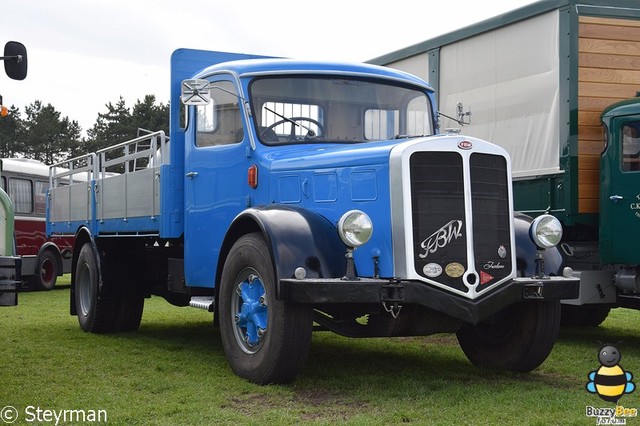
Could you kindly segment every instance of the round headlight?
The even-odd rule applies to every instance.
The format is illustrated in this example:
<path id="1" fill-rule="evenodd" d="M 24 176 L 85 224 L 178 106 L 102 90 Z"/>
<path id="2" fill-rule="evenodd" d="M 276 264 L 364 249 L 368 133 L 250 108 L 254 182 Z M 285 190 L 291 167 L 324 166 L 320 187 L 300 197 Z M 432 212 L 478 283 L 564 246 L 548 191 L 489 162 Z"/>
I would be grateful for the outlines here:
<path id="1" fill-rule="evenodd" d="M 368 215 L 361 211 L 357 210 L 352 210 L 345 213 L 338 222 L 338 232 L 343 242 L 350 247 L 358 247 L 368 242 L 371 237 L 373 229 L 373 225 L 371 220 Z"/>
<path id="2" fill-rule="evenodd" d="M 542 249 L 550 248 L 555 246 L 560 243 L 563 233 L 562 225 L 558 219 L 553 216 L 545 214 L 535 218 L 530 227 L 530 235 L 535 244 Z"/>

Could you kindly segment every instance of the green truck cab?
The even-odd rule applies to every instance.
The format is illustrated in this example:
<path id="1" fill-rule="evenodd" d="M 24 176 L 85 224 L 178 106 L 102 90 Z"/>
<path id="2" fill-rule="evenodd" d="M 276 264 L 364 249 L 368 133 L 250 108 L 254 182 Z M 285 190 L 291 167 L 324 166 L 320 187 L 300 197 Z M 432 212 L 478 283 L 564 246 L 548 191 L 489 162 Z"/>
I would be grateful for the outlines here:
<path id="1" fill-rule="evenodd" d="M 601 118 L 605 131 L 606 145 L 600 160 L 601 173 L 600 178 L 600 222 L 599 226 L 600 242 L 600 257 L 603 263 L 614 264 L 635 265 L 640 264 L 640 252 L 637 248 L 637 243 L 640 239 L 640 98 L 634 98 L 616 103 L 605 109 Z M 632 288 L 636 292 L 640 290 L 634 281 Z"/>
<path id="2" fill-rule="evenodd" d="M 20 275 L 21 261 L 19 257 L 15 255 L 14 220 L 13 204 L 6 193 L 0 188 L 0 306 L 14 306 L 18 304 L 18 298 L 17 294 L 21 283 Z M 9 78 L 22 81 L 27 75 L 27 56 L 26 49 L 22 43 L 11 41 L 5 44 L 4 55 L 0 59 L 4 61 L 5 71 Z M 2 98 L 0 94 L 0 119 L 7 115 L 7 110 L 2 104 Z"/>

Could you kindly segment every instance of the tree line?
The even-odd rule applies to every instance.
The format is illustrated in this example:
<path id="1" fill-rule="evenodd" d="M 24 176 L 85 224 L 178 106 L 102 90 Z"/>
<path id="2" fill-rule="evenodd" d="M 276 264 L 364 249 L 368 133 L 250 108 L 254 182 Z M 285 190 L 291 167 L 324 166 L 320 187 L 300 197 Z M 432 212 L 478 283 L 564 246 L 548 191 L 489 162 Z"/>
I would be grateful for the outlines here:
<path id="1" fill-rule="evenodd" d="M 107 147 L 137 137 L 139 128 L 155 131 L 162 130 L 169 135 L 169 104 L 157 103 L 155 95 L 146 95 L 143 100 L 138 99 L 130 109 L 121 96 L 115 103 L 110 102 L 106 104 L 106 112 L 100 113 L 92 127 L 87 130 L 86 136 L 82 136 L 82 129 L 78 122 L 62 115 L 54 106 L 37 100 L 25 107 L 24 119 L 18 107 L 10 106 L 8 115 L 0 119 L 0 158 L 28 158 L 38 160 L 48 165 Z"/>

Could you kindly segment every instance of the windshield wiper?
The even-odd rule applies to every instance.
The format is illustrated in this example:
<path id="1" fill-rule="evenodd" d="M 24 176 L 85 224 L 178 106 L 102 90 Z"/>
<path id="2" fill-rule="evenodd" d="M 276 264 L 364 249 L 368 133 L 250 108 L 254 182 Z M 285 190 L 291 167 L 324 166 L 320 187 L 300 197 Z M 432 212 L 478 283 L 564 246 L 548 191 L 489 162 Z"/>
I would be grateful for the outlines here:
<path id="1" fill-rule="evenodd" d="M 316 135 L 315 131 L 310 128 L 287 117 L 271 109 L 266 106 L 263 106 L 263 108 L 277 116 L 282 119 L 288 122 L 297 127 L 301 127 L 308 131 L 307 136 L 312 137 L 316 136 Z"/>
<path id="2" fill-rule="evenodd" d="M 403 134 L 399 134 L 395 136 L 394 139 L 410 139 L 415 138 L 426 137 L 430 135 L 411 135 Z"/>

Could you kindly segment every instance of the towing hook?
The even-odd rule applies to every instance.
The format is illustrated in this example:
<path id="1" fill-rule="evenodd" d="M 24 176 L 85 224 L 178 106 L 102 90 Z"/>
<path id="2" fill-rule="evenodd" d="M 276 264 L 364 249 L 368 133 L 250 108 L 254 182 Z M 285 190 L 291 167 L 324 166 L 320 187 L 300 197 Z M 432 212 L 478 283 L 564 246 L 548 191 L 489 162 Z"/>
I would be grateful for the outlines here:
<path id="1" fill-rule="evenodd" d="M 537 283 L 528 284 L 523 287 L 523 299 L 543 299 L 544 297 L 543 292 L 544 288 L 544 284 L 541 282 L 535 282 Z"/>
<path id="2" fill-rule="evenodd" d="M 391 314 L 393 318 L 397 320 L 398 317 L 402 307 L 398 302 L 394 302 L 390 305 L 389 305 L 384 301 L 383 300 L 382 304 L 385 311 Z"/>

